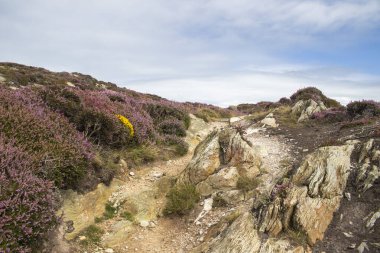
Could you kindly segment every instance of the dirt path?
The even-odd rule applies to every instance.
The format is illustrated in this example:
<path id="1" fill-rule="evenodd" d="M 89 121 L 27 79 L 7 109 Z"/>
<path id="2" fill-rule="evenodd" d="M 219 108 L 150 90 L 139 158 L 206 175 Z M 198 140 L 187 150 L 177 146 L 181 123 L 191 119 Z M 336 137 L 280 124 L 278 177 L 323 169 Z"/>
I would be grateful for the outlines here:
<path id="1" fill-rule="evenodd" d="M 249 209 L 253 201 L 248 199 L 237 206 L 229 207 L 213 207 L 199 222 L 195 222 L 197 215 L 201 212 L 203 203 L 199 203 L 189 215 L 182 217 L 156 217 L 162 212 L 166 199 L 163 188 L 170 187 L 170 180 L 177 177 L 185 168 L 192 158 L 195 147 L 214 129 L 224 127 L 227 123 L 217 122 L 205 124 L 202 120 L 193 118 L 192 124 L 189 130 L 186 139 L 190 146 L 188 154 L 178 159 L 150 164 L 130 171 L 117 181 L 117 185 L 108 189 L 108 195 L 101 193 L 102 204 L 97 205 L 104 208 L 105 201 L 110 201 L 124 210 L 129 209 L 134 215 L 134 221 L 132 222 L 120 217 L 120 213 L 113 218 L 96 224 L 105 231 L 101 241 L 100 246 L 87 252 L 101 253 L 116 252 L 120 253 L 135 252 L 154 252 L 177 253 L 187 252 L 199 245 L 218 222 L 233 214 L 238 209 Z M 246 130 L 245 138 L 251 142 L 261 153 L 263 160 L 263 166 L 267 171 L 265 181 L 270 182 L 275 181 L 285 173 L 281 168 L 283 162 L 290 158 L 290 146 L 277 136 L 269 136 L 265 128 L 261 128 L 257 126 L 253 126 Z M 90 204 L 85 201 L 88 196 L 80 196 L 82 208 L 75 211 L 77 215 L 92 208 L 86 207 Z M 95 213 L 83 217 L 93 222 Z M 263 191 L 271 191 L 264 187 Z M 98 200 L 94 198 L 91 203 Z M 85 252 L 83 249 L 77 252 Z"/>
<path id="2" fill-rule="evenodd" d="M 121 200 L 137 196 L 141 200 L 135 200 L 140 207 L 139 214 L 135 217 L 138 221 L 127 229 L 123 236 L 113 236 L 120 232 L 113 229 L 120 220 L 117 218 L 106 221 L 101 226 L 106 232 L 103 243 L 104 247 L 98 249 L 96 252 L 105 252 L 109 245 L 115 252 L 164 252 L 171 253 L 184 252 L 180 250 L 192 248 L 197 242 L 194 234 L 199 232 L 191 228 L 192 224 L 185 219 L 177 217 L 161 217 L 157 219 L 150 219 L 164 206 L 165 196 L 155 196 L 155 201 L 150 198 L 149 194 L 160 190 L 152 190 L 161 182 L 163 178 L 173 178 L 179 175 L 185 168 L 192 158 L 195 147 L 213 130 L 225 126 L 226 122 L 215 122 L 206 124 L 194 118 L 192 124 L 189 130 L 186 139 L 190 146 L 188 154 L 180 158 L 174 160 L 158 162 L 134 169 L 132 173 L 126 174 L 123 180 L 127 182 L 119 187 L 111 194 L 110 201 Z M 149 226 L 143 227 L 141 221 L 145 219 L 149 222 Z"/>

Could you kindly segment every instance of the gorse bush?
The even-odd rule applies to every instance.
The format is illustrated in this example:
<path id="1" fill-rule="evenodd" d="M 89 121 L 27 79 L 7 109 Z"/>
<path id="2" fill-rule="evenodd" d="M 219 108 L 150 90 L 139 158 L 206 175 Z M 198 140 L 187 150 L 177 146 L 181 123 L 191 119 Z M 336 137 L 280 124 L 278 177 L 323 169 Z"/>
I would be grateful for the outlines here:
<path id="1" fill-rule="evenodd" d="M 92 157 L 91 146 L 84 138 L 82 134 L 78 133 L 72 125 L 63 117 L 59 114 L 48 110 L 44 107 L 42 102 L 35 96 L 33 92 L 27 89 L 20 91 L 12 91 L 4 88 L 0 88 L 0 133 L 7 138 L 14 138 L 14 144 L 28 152 L 37 170 L 32 172 L 36 174 L 41 178 L 54 181 L 57 186 L 63 188 L 76 188 L 79 182 L 86 174 L 90 167 L 89 161 Z"/>
<path id="2" fill-rule="evenodd" d="M 129 129 L 129 133 L 132 138 L 134 135 L 134 128 L 130 121 L 125 117 L 121 115 L 117 114 L 116 117 Z"/>
<path id="3" fill-rule="evenodd" d="M 39 241 L 44 238 L 45 234 L 57 225 L 59 219 L 55 216 L 56 207 L 56 203 L 53 191 L 54 187 L 52 182 L 38 178 L 31 172 L 36 169 L 27 154 L 21 150 L 14 147 L 14 142 L 6 142 L 4 138 L 0 136 L 0 252 L 29 252 L 39 247 Z"/>

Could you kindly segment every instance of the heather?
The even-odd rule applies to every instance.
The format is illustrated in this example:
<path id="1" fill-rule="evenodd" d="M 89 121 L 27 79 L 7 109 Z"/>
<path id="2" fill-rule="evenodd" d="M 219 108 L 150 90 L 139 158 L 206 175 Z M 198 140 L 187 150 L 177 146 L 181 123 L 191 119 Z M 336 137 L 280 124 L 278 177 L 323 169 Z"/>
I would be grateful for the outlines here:
<path id="1" fill-rule="evenodd" d="M 58 218 L 55 216 L 56 204 L 54 193 L 54 186 L 53 182 L 39 178 L 32 173 L 37 170 L 36 165 L 31 162 L 32 160 L 27 153 L 18 148 L 14 147 L 14 142 L 0 136 L 0 251 L 17 252 L 30 252 L 39 247 L 39 242 L 46 234 L 49 230 L 53 229 L 58 222 Z"/>
<path id="2" fill-rule="evenodd" d="M 172 102 L 154 95 L 142 94 L 78 73 L 55 73 L 39 68 L 3 63 L 0 67 L 0 74 L 7 80 L 0 84 L 0 235 L 0 252 L 8 248 L 10 252 L 30 252 L 39 246 L 46 235 L 60 221 L 55 215 L 57 204 L 55 194 L 59 195 L 59 189 L 70 189 L 81 191 L 92 189 L 100 182 L 109 184 L 114 176 L 125 171 L 120 169 L 120 164 L 126 163 L 128 168 L 157 160 L 168 160 L 186 154 L 189 147 L 184 138 L 191 123 L 189 113 L 207 112 L 208 120 L 232 116 L 236 111 L 201 104 Z"/>
<path id="3" fill-rule="evenodd" d="M 356 101 L 352 102 L 347 105 L 347 112 L 352 118 L 367 117 L 371 117 L 380 115 L 380 103 L 370 100 L 364 100 L 362 101 Z"/>
<path id="4" fill-rule="evenodd" d="M 0 88 L 0 131 L 6 138 L 14 138 L 15 144 L 28 152 L 36 168 L 33 172 L 42 178 L 54 181 L 57 186 L 63 188 L 75 188 L 81 178 L 85 176 L 89 166 L 88 162 L 91 157 L 91 149 L 90 145 L 84 138 L 82 134 L 78 133 L 75 129 L 64 117 L 59 114 L 46 109 L 41 101 L 35 96 L 31 90 L 25 89 L 16 91 Z"/>

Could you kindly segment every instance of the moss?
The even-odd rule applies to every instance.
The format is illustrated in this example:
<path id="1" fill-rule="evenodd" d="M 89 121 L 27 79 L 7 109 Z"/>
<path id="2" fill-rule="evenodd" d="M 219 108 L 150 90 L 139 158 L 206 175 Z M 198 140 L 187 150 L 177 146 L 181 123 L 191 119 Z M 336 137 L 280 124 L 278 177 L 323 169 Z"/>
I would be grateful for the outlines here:
<path id="1" fill-rule="evenodd" d="M 189 213 L 193 208 L 195 204 L 199 199 L 200 196 L 196 189 L 194 185 L 188 184 L 180 184 L 172 188 L 167 195 L 167 203 L 163 213 L 167 215 L 174 214 L 183 215 Z"/>

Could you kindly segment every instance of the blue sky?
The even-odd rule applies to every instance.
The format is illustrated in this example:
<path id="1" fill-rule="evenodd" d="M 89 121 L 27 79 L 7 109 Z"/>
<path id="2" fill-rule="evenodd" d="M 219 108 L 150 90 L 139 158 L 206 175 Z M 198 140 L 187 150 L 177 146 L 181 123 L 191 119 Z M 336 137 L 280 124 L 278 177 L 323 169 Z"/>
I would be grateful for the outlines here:
<path id="1" fill-rule="evenodd" d="M 284 96 L 289 96 L 297 89 L 312 85 L 318 87 L 328 95 L 344 103 L 363 98 L 380 100 L 380 0 L 316 0 L 312 1 L 298 0 L 233 0 L 109 0 L 105 1 L 99 0 L 0 0 L 0 61 L 9 61 L 36 66 L 40 66 L 56 71 L 75 71 L 90 74 L 99 79 L 110 81 L 135 90 L 156 94 L 179 101 L 197 101 L 226 106 L 233 104 L 266 100 L 274 101 Z"/>

